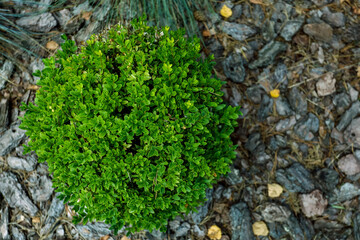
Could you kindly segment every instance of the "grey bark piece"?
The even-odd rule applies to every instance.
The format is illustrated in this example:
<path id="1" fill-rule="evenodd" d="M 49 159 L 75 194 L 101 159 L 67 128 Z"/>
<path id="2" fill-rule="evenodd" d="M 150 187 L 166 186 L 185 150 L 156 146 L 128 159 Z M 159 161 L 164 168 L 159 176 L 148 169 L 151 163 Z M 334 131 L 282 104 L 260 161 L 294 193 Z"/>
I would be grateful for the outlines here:
<path id="1" fill-rule="evenodd" d="M 283 225 L 284 228 L 286 232 L 290 235 L 292 239 L 312 239 L 315 234 L 314 230 L 311 223 L 307 220 L 301 217 L 300 216 L 300 221 L 293 215 L 295 214 L 291 214 L 291 215 L 288 219 Z"/>
<path id="2" fill-rule="evenodd" d="M 254 152 L 257 147 L 262 144 L 263 144 L 260 133 L 256 132 L 251 134 L 250 135 L 246 143 L 245 144 L 245 148 L 251 152 Z"/>
<path id="3" fill-rule="evenodd" d="M 343 115 L 338 125 L 336 126 L 337 130 L 342 131 L 346 128 L 355 117 L 360 114 L 360 101 L 357 101 L 352 104 L 352 105 Z"/>
<path id="4" fill-rule="evenodd" d="M 287 47 L 288 46 L 284 43 L 276 41 L 271 41 L 262 48 L 259 52 L 258 59 L 250 63 L 249 66 L 250 69 L 254 69 L 260 67 L 265 67 L 273 63 L 273 62 L 275 58 L 280 52 L 285 51 L 286 51 Z"/>
<path id="5" fill-rule="evenodd" d="M 56 193 L 55 196 L 52 201 L 49 209 L 47 213 L 47 217 L 45 221 L 44 227 L 43 227 L 40 232 L 42 235 L 46 235 L 44 234 L 49 231 L 51 226 L 62 213 L 63 212 L 65 207 L 63 201 L 57 198 L 59 197 L 60 193 Z"/>
<path id="6" fill-rule="evenodd" d="M 245 202 L 241 202 L 230 207 L 230 218 L 232 231 L 232 235 L 231 239 L 240 239 L 255 240 L 252 229 L 252 225 L 251 221 L 250 212 Z"/>
<path id="7" fill-rule="evenodd" d="M 215 199 L 218 200 L 220 200 L 222 196 L 222 194 L 224 190 L 225 189 L 223 185 L 219 185 L 216 189 L 213 194 Z"/>
<path id="8" fill-rule="evenodd" d="M 359 99 L 359 92 L 349 84 L 348 85 L 350 97 L 352 102 L 358 101 Z"/>
<path id="9" fill-rule="evenodd" d="M 231 36 L 235 39 L 239 41 L 242 41 L 256 34 L 257 32 L 256 30 L 252 28 L 247 25 L 243 24 L 233 23 L 224 21 L 220 26 L 221 31 Z"/>
<path id="10" fill-rule="evenodd" d="M 20 240 L 26 240 L 26 238 L 23 232 L 18 229 L 17 227 L 13 226 L 11 226 L 11 231 L 13 238 L 13 239 Z"/>
<path id="11" fill-rule="evenodd" d="M 294 163 L 293 165 L 286 169 L 280 169 L 276 171 L 276 179 L 278 183 L 285 187 L 288 191 L 292 192 L 307 193 L 313 191 L 315 188 L 315 182 L 310 173 L 310 172 L 299 163 Z"/>
<path id="12" fill-rule="evenodd" d="M 12 73 L 14 68 L 14 64 L 11 61 L 7 60 L 6 60 L 3 65 L 1 69 L 0 70 L 0 90 L 4 89 L 7 82 L 6 80 L 10 80 L 9 79 Z"/>
<path id="13" fill-rule="evenodd" d="M 289 118 L 281 120 L 277 123 L 275 128 L 277 132 L 282 132 L 286 131 L 290 129 L 296 124 L 296 120 L 295 116 L 292 116 Z"/>
<path id="14" fill-rule="evenodd" d="M 110 229 L 109 231 L 110 225 L 108 224 L 106 224 L 102 222 L 98 222 L 94 223 L 88 223 L 85 225 L 80 224 L 76 225 L 76 227 L 80 235 L 81 235 L 86 239 L 98 239 L 103 236 L 111 233 Z"/>
<path id="15" fill-rule="evenodd" d="M 273 102 L 274 100 L 268 96 L 267 95 L 263 95 L 259 110 L 258 109 L 257 115 L 257 119 L 262 122 L 266 120 L 266 119 L 273 111 Z"/>
<path id="16" fill-rule="evenodd" d="M 282 97 L 280 97 L 274 100 L 275 101 L 277 114 L 279 114 L 281 116 L 290 116 L 294 114 L 294 113 L 290 107 L 290 106 L 286 99 Z"/>
<path id="17" fill-rule="evenodd" d="M 93 17 L 98 21 L 103 21 L 103 20 L 108 13 L 111 8 L 112 4 L 111 4 L 110 0 L 104 0 L 102 4 L 102 6 L 108 6 L 106 7 L 97 8 L 97 10 L 93 13 Z"/>
<path id="18" fill-rule="evenodd" d="M 19 18 L 21 19 L 16 20 L 16 24 L 29 30 L 37 32 L 48 32 L 57 25 L 57 21 L 56 20 L 52 15 L 51 13 L 41 13 L 43 14 Z"/>
<path id="19" fill-rule="evenodd" d="M 246 73 L 245 69 L 243 65 L 243 61 L 242 57 L 240 53 L 232 53 L 228 58 L 227 57 L 223 63 L 224 72 L 226 76 L 236 83 L 240 83 L 244 81 L 246 74 Z"/>
<path id="20" fill-rule="evenodd" d="M 344 133 L 344 139 L 346 143 L 350 146 L 354 146 L 356 148 L 360 148 L 360 116 L 359 118 L 353 119 L 351 123 L 347 128 Z"/>
<path id="21" fill-rule="evenodd" d="M 304 119 L 298 122 L 294 127 L 294 133 L 300 137 L 300 138 L 306 140 L 304 141 L 309 141 L 313 139 L 314 137 L 314 133 L 316 133 L 318 131 L 319 127 L 319 120 L 314 114 L 310 113 L 309 113 L 307 118 Z"/>
<path id="22" fill-rule="evenodd" d="M 208 213 L 209 208 L 211 201 L 212 203 L 213 188 L 211 189 L 207 189 L 206 192 L 206 197 L 207 201 L 201 206 L 197 208 L 198 212 L 190 212 L 189 215 L 190 215 L 192 219 L 195 224 L 200 224 L 201 222 L 205 217 Z"/>
<path id="23" fill-rule="evenodd" d="M 161 240 L 165 239 L 166 235 L 166 234 L 161 232 L 158 230 L 153 230 L 150 234 L 150 232 L 146 230 L 146 235 L 147 239 L 154 240 Z"/>
<path id="24" fill-rule="evenodd" d="M 270 150 L 275 151 L 280 148 L 286 147 L 287 145 L 287 139 L 284 137 L 280 135 L 276 135 L 270 138 L 269 147 Z"/>
<path id="25" fill-rule="evenodd" d="M 0 138 L 0 156 L 3 156 L 11 152 L 14 148 L 18 146 L 21 141 L 25 136 L 25 133 L 26 131 L 19 128 L 18 125 L 12 125 Z"/>
<path id="26" fill-rule="evenodd" d="M 274 203 L 266 203 L 265 207 L 264 208 L 261 212 L 261 214 L 266 222 L 283 222 L 287 221 L 291 214 L 291 211 L 287 208 L 284 206 L 279 205 Z"/>
<path id="27" fill-rule="evenodd" d="M 180 224 L 182 225 L 176 230 L 175 235 L 176 239 L 178 237 L 186 236 L 190 229 L 190 224 L 186 222 L 182 223 L 184 224 Z"/>
<path id="28" fill-rule="evenodd" d="M 277 36 L 277 34 L 275 32 L 275 22 L 273 21 L 266 20 L 261 28 L 261 34 L 265 41 L 270 41 L 276 38 Z"/>
<path id="29" fill-rule="evenodd" d="M 34 201 L 39 202 L 48 201 L 51 196 L 53 192 L 52 183 L 51 179 L 50 179 L 46 176 L 40 176 L 35 173 L 30 176 L 29 181 L 30 183 L 29 190 L 31 194 Z"/>
<path id="30" fill-rule="evenodd" d="M 231 105 L 232 106 L 239 106 L 240 102 L 242 98 L 241 93 L 237 88 L 232 87 L 231 89 L 232 95 L 229 100 L 229 102 Z"/>
<path id="31" fill-rule="evenodd" d="M 344 111 L 350 106 L 351 102 L 350 96 L 347 94 L 343 92 L 343 93 L 338 94 L 334 97 L 332 102 L 336 107 L 336 111 L 337 109 L 338 114 L 343 114 Z"/>
<path id="32" fill-rule="evenodd" d="M 56 230 L 56 235 L 55 233 L 56 239 L 62 240 L 65 240 L 65 231 L 62 225 L 60 225 Z"/>
<path id="33" fill-rule="evenodd" d="M 73 33 L 79 30 L 80 27 L 85 20 L 85 19 L 77 17 L 74 17 L 68 9 L 64 9 L 55 13 L 54 12 L 54 16 L 59 23 L 60 25 L 66 33 Z"/>
<path id="34" fill-rule="evenodd" d="M 92 34 L 96 34 L 97 32 L 100 28 L 100 22 L 96 21 L 95 21 L 91 23 L 85 28 L 83 28 L 76 34 L 75 38 L 77 42 L 80 42 L 88 40 Z"/>
<path id="35" fill-rule="evenodd" d="M 256 151 L 254 155 L 255 159 L 255 163 L 261 165 L 266 163 L 271 159 L 271 155 L 270 157 L 269 155 L 265 153 L 265 145 L 264 148 L 262 148 L 256 149 Z"/>
<path id="36" fill-rule="evenodd" d="M 9 227 L 9 211 L 8 207 L 6 203 L 2 202 L 1 206 L 2 205 L 0 213 L 0 239 L 5 240 L 11 240 L 11 239 L 8 227 Z"/>
<path id="37" fill-rule="evenodd" d="M 333 27 L 344 27 L 346 22 L 346 19 L 344 14 L 340 12 L 333 13 L 327 8 L 329 7 L 322 8 L 325 13 L 324 15 L 323 13 L 322 19 L 323 19 L 329 24 Z"/>
<path id="38" fill-rule="evenodd" d="M 230 168 L 231 171 L 228 174 L 225 180 L 226 180 L 227 183 L 231 185 L 234 185 L 242 183 L 244 181 L 241 175 L 239 170 L 233 167 L 235 166 L 231 165 Z"/>
<path id="39" fill-rule="evenodd" d="M 292 88 L 289 93 L 288 95 L 288 99 L 290 104 L 295 112 L 300 115 L 303 116 L 307 114 L 307 102 L 304 94 L 297 89 L 299 88 Z"/>
<path id="40" fill-rule="evenodd" d="M 29 157 L 26 160 L 21 158 L 15 157 L 11 157 L 11 156 L 7 158 L 8 165 L 13 169 L 18 170 L 33 171 L 35 168 L 37 163 L 35 158 Z"/>
<path id="41" fill-rule="evenodd" d="M 354 155 L 357 159 L 358 160 L 360 161 L 360 150 L 356 150 L 354 153 Z"/>
<path id="42" fill-rule="evenodd" d="M 304 17 L 296 19 L 287 21 L 281 31 L 280 36 L 284 38 L 287 41 L 291 41 L 293 36 L 299 31 L 301 27 L 304 22 Z"/>
<path id="43" fill-rule="evenodd" d="M 180 220 L 176 219 L 172 220 L 174 221 L 169 221 L 169 223 L 168 223 L 171 230 L 176 231 L 180 226 Z"/>
<path id="44" fill-rule="evenodd" d="M 256 104 L 258 104 L 260 103 L 262 99 L 262 95 L 266 93 L 265 92 L 261 86 L 257 85 L 254 85 L 246 89 L 246 94 L 249 99 Z"/>
<path id="45" fill-rule="evenodd" d="M 278 89 L 279 88 L 282 89 L 286 89 L 288 85 L 288 80 L 287 73 L 288 75 L 288 70 L 285 64 L 283 63 L 281 63 L 277 65 L 274 72 L 274 76 L 275 77 L 271 78 L 272 82 L 272 85 L 274 88 L 278 86 L 279 85 Z"/>
<path id="46" fill-rule="evenodd" d="M 360 214 L 359 212 L 355 214 L 354 213 L 353 222 L 353 227 L 355 240 L 360 240 Z"/>
<path id="47" fill-rule="evenodd" d="M 338 172 L 332 169 L 327 168 L 323 168 L 317 172 L 315 176 L 323 192 L 332 192 L 336 187 L 339 181 L 339 176 Z"/>
<path id="48" fill-rule="evenodd" d="M 36 59 L 30 63 L 29 68 L 30 72 L 33 73 L 37 70 L 43 71 L 41 70 L 43 70 L 45 66 L 42 60 L 43 59 L 38 58 Z M 41 78 L 39 77 L 33 76 L 34 82 L 35 80 L 34 84 L 36 84 L 36 82 Z"/>
<path id="49" fill-rule="evenodd" d="M 59 11 L 55 13 L 54 12 L 54 16 L 61 27 L 63 27 L 68 23 L 72 16 L 71 12 L 67 9 L 63 9 Z"/>
<path id="50" fill-rule="evenodd" d="M 81 13 L 82 12 L 88 12 L 92 10 L 92 7 L 90 5 L 88 0 L 79 5 L 75 7 L 74 7 L 72 11 L 74 15 L 77 15 Z"/>
<path id="51" fill-rule="evenodd" d="M 308 35 L 313 37 L 317 40 L 327 42 L 331 42 L 333 35 L 333 30 L 331 26 L 325 23 L 309 23 L 311 24 L 307 24 L 303 27 L 303 31 Z"/>
<path id="52" fill-rule="evenodd" d="M 193 229 L 192 233 L 193 232 L 196 237 L 201 238 L 201 239 L 205 237 L 205 233 L 204 231 L 200 229 L 198 225 L 194 225 Z"/>
<path id="53" fill-rule="evenodd" d="M 234 21 L 240 17 L 242 13 L 242 5 L 239 4 L 232 8 L 232 14 L 228 19 L 229 22 L 233 22 Z"/>
<path id="54" fill-rule="evenodd" d="M 0 174 L 0 191 L 9 205 L 13 208 L 18 208 L 22 211 L 28 214 L 32 217 L 34 217 L 38 211 L 38 209 L 31 201 L 28 197 L 20 184 L 19 184 L 15 175 L 11 173 L 7 172 L 4 172 Z"/>
<path id="55" fill-rule="evenodd" d="M 0 100 L 0 135 L 1 133 L 1 132 L 5 131 L 6 128 L 9 123 L 9 100 L 5 98 L 4 98 Z"/>
<path id="56" fill-rule="evenodd" d="M 351 183 L 344 183 L 340 188 L 340 190 L 336 189 L 334 191 L 334 195 L 331 197 L 329 202 L 332 203 L 340 203 L 349 200 L 353 199 L 355 197 L 360 195 L 360 188 L 357 186 Z"/>

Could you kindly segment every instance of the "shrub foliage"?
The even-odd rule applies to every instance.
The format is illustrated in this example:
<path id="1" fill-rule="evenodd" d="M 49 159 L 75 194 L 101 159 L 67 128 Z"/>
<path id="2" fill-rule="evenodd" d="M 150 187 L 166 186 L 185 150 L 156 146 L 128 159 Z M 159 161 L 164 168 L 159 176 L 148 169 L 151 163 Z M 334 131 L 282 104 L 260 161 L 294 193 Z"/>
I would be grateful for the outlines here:
<path id="1" fill-rule="evenodd" d="M 117 25 L 100 35 L 93 35 L 84 46 L 77 47 L 73 41 L 67 40 L 55 56 L 44 60 L 45 70 L 34 75 L 41 77 L 37 84 L 41 86 L 37 93 L 34 104 L 22 105 L 21 110 L 27 110 L 20 127 L 25 130 L 30 138 L 29 146 L 25 146 L 24 154 L 35 150 L 40 162 L 48 161 L 49 171 L 53 173 L 53 184 L 57 192 L 61 192 L 60 198 L 74 206 L 77 216 L 73 218 L 75 223 L 97 220 L 109 223 L 116 232 L 125 225 L 130 232 L 146 229 L 151 231 L 156 228 L 165 231 L 168 220 L 182 213 L 188 213 L 205 201 L 205 191 L 222 175 L 229 171 L 229 164 L 235 156 L 235 146 L 231 143 L 230 135 L 237 124 L 236 120 L 241 113 L 238 107 L 233 107 L 223 104 L 221 87 L 224 83 L 212 76 L 213 57 L 201 60 L 199 39 L 185 39 L 183 30 L 171 31 L 166 27 L 162 29 L 147 26 L 145 17 L 133 21 L 129 27 Z"/>

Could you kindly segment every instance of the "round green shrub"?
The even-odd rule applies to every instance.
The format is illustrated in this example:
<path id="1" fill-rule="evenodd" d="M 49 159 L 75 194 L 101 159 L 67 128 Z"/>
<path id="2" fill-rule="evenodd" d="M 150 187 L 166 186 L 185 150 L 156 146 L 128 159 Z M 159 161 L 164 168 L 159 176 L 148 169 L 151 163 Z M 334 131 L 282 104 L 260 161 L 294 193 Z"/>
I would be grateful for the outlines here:
<path id="1" fill-rule="evenodd" d="M 229 165 L 236 154 L 230 136 L 237 124 L 236 120 L 241 113 L 239 108 L 223 104 L 221 86 L 226 83 L 212 77 L 213 57 L 201 60 L 199 39 L 185 39 L 183 30 L 171 31 L 166 27 L 162 29 L 147 26 L 144 17 L 133 21 L 128 27 L 117 25 L 97 36 L 93 35 L 80 49 L 73 42 L 67 39 L 55 56 L 44 60 L 45 68 L 33 75 L 41 77 L 37 84 L 41 86 L 36 95 L 35 104 L 21 105 L 21 110 L 27 110 L 20 126 L 30 138 L 29 146 L 25 146 L 24 154 L 35 150 L 41 162 L 47 161 L 50 171 L 53 175 L 53 185 L 61 194 L 59 198 L 72 205 L 77 214 L 73 222 L 106 221 L 116 232 L 125 225 L 129 232 L 158 229 L 166 230 L 167 221 L 182 213 L 189 213 L 205 201 L 205 191 L 213 185 L 220 176 L 229 172 Z"/>

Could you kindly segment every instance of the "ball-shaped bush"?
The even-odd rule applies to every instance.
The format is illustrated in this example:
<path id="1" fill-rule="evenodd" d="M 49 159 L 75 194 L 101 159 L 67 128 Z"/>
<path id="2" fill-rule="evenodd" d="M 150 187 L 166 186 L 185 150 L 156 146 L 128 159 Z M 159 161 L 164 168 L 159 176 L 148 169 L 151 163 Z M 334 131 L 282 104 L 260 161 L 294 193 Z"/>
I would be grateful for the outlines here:
<path id="1" fill-rule="evenodd" d="M 36 95 L 35 104 L 22 105 L 21 109 L 26 111 L 20 127 L 27 131 L 30 141 L 24 152 L 36 151 L 40 163 L 46 161 L 53 176 L 53 185 L 60 194 L 59 198 L 71 205 L 77 214 L 74 218 L 75 223 L 97 220 L 109 223 L 116 232 L 124 226 L 131 232 L 142 230 L 166 229 L 167 221 L 182 213 L 189 213 L 205 201 L 205 190 L 212 187 L 218 178 L 229 171 L 229 165 L 235 157 L 235 148 L 230 139 L 240 112 L 239 108 L 223 104 L 221 86 L 225 83 L 212 76 L 213 58 L 201 59 L 199 39 L 185 39 L 183 30 L 171 31 L 166 27 L 162 29 L 147 26 L 144 17 L 134 21 L 128 26 L 117 25 L 97 36 L 93 35 L 83 46 L 77 47 L 73 41 L 67 40 L 53 57 L 43 60 L 45 68 L 34 75 L 41 77 L 37 84 L 41 86 Z"/>

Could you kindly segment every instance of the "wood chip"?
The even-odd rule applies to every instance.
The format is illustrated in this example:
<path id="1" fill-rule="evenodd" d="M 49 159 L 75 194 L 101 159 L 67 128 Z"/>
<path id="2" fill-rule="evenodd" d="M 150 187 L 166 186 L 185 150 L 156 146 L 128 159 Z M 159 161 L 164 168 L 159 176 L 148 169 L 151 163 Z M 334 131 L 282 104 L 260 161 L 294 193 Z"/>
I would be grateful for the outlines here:
<path id="1" fill-rule="evenodd" d="M 82 18 L 86 20 L 89 20 L 92 14 L 92 12 L 83 12 L 82 14 Z"/>
<path id="2" fill-rule="evenodd" d="M 132 240 L 126 236 L 124 236 L 120 239 L 123 240 Z"/>
<path id="3" fill-rule="evenodd" d="M 49 41 L 48 43 L 47 41 L 46 47 L 47 49 L 52 50 L 56 50 L 59 46 L 59 44 L 54 41 Z"/>

